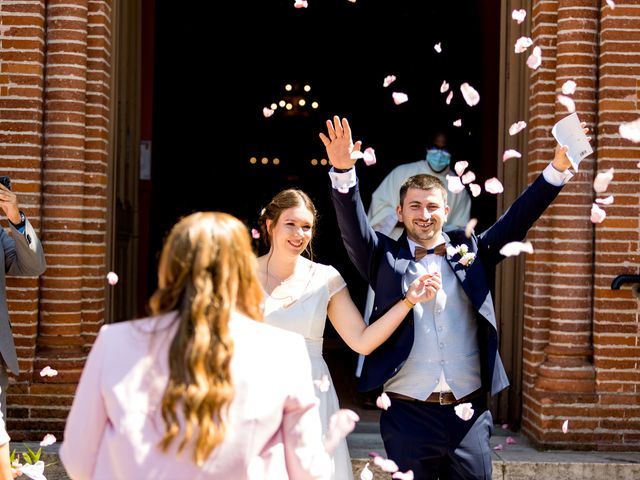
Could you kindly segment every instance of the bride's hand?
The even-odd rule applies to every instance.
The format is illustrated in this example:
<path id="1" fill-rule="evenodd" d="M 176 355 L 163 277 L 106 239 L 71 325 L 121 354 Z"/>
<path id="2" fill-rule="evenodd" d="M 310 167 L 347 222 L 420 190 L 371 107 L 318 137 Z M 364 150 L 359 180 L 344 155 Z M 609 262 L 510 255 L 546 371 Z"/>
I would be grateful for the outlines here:
<path id="1" fill-rule="evenodd" d="M 406 294 L 406 298 L 411 302 L 415 304 L 419 302 L 429 301 L 435 298 L 437 292 L 441 287 L 441 276 L 439 272 L 426 274 L 418 278 L 411 283 Z"/>

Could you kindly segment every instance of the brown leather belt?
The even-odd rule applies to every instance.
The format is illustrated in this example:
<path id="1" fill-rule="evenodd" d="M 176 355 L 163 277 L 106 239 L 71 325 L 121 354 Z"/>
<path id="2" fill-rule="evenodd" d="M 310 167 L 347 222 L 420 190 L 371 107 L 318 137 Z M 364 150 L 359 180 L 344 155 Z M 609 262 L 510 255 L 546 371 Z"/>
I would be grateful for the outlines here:
<path id="1" fill-rule="evenodd" d="M 433 392 L 424 400 L 417 399 L 401 394 L 393 392 L 385 392 L 390 399 L 394 399 L 422 403 L 433 403 L 443 405 L 455 405 L 468 402 L 473 399 L 478 397 L 482 393 L 482 389 L 479 389 L 459 399 L 456 399 L 452 392 Z"/>

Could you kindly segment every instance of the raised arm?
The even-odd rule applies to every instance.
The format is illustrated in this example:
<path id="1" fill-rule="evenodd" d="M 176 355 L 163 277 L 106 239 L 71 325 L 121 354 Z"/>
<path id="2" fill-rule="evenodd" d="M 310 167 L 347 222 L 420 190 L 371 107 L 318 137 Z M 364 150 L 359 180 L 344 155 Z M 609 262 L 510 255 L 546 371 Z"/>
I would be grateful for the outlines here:
<path id="1" fill-rule="evenodd" d="M 351 349 L 366 356 L 388 339 L 391 335 L 407 316 L 410 310 L 419 302 L 432 301 L 441 285 L 441 278 L 439 273 L 434 274 L 426 274 L 416 279 L 409 287 L 404 298 L 400 300 L 394 305 L 378 320 L 367 326 L 351 298 L 347 287 L 343 288 L 332 296 L 328 308 L 328 317 L 338 333 Z"/>

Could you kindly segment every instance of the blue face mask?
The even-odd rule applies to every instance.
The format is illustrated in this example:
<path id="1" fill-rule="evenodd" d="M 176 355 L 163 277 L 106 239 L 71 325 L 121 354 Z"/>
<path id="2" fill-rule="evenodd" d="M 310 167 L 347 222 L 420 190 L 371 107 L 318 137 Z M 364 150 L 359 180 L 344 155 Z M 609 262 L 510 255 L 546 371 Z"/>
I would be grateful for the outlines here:
<path id="1" fill-rule="evenodd" d="M 427 151 L 427 155 L 426 159 L 429 165 L 434 171 L 438 173 L 442 171 L 446 168 L 450 166 L 451 155 L 447 151 L 440 149 L 432 148 Z"/>

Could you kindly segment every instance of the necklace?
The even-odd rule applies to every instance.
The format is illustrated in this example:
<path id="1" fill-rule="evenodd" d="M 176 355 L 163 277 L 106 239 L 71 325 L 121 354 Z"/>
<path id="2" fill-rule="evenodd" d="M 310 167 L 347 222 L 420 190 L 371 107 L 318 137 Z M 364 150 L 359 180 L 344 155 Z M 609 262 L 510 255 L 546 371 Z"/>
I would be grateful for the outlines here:
<path id="1" fill-rule="evenodd" d="M 301 298 L 302 294 L 306 291 L 312 276 L 310 271 L 305 285 L 301 289 L 295 288 L 296 286 L 295 282 L 290 286 L 284 285 L 296 277 L 296 269 L 294 269 L 293 273 L 283 280 L 278 277 L 269 271 L 269 259 L 266 265 L 266 275 L 265 288 L 268 296 L 274 300 L 280 302 L 283 309 L 287 309 Z M 270 294 L 269 291 L 269 280 L 271 276 L 280 283 L 274 287 Z M 281 296 L 277 296 L 273 293 L 282 286 L 283 286 L 285 295 Z"/>

